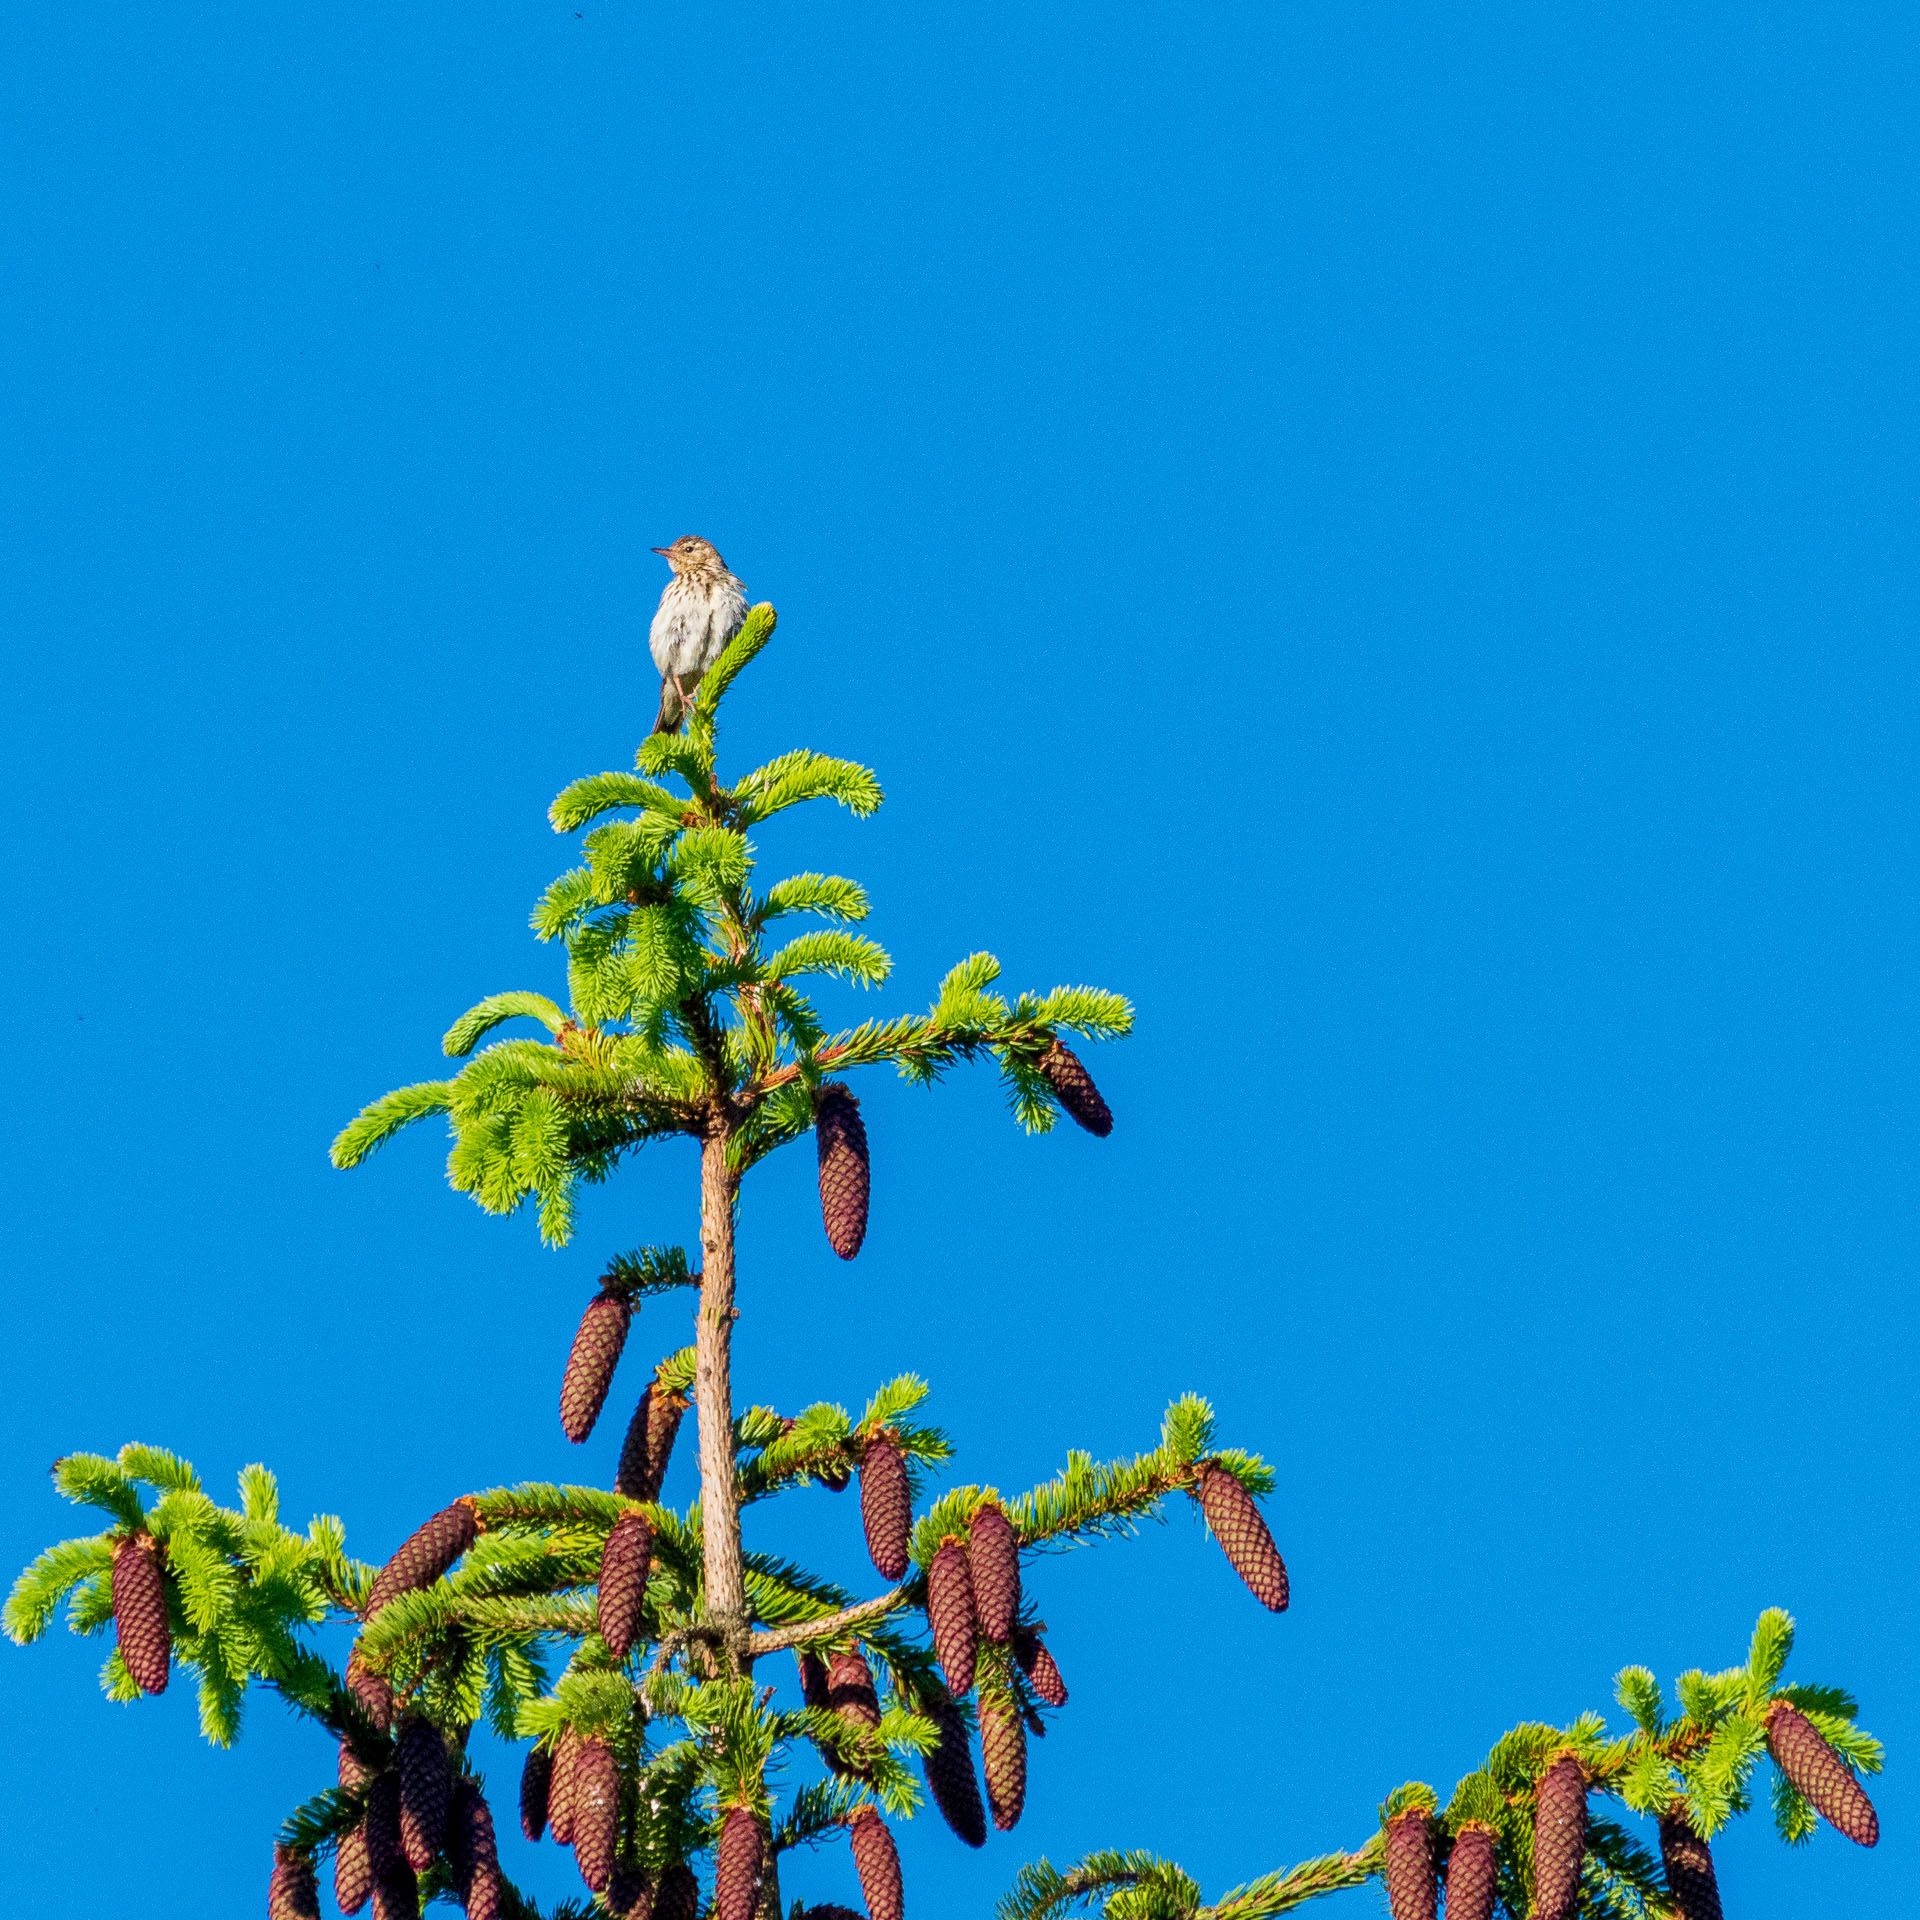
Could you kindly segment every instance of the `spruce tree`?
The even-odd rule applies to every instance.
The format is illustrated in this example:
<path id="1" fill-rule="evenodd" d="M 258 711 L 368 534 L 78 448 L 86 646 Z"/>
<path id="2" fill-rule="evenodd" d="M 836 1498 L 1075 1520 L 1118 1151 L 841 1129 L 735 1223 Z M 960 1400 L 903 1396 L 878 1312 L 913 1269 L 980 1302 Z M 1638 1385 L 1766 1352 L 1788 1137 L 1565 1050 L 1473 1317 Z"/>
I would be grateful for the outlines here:
<path id="1" fill-rule="evenodd" d="M 595 1426 L 634 1334 L 691 1307 L 694 1334 L 652 1365 L 609 1488 L 529 1483 L 466 1494 L 423 1522 L 379 1565 L 351 1556 L 338 1519 L 287 1528 L 267 1469 L 244 1468 L 236 1507 L 217 1505 L 185 1460 L 146 1444 L 56 1462 L 55 1486 L 108 1524 L 41 1554 L 12 1589 L 4 1626 L 22 1644 L 42 1635 L 64 1601 L 75 1632 L 117 1631 L 102 1681 L 115 1701 L 163 1691 L 174 1662 L 196 1678 L 202 1733 L 230 1745 L 250 1686 L 264 1685 L 317 1725 L 314 1793 L 261 1841 L 261 1897 L 271 1915 L 317 1914 L 323 1865 L 344 1909 L 414 1917 L 438 1899 L 478 1919 L 537 1920 L 537 1908 L 498 1870 L 497 1808 L 517 1793 L 522 1831 L 572 1846 L 583 1890 L 559 1915 L 780 1920 L 780 1863 L 794 1848 L 843 1835 L 870 1920 L 901 1920 L 907 1900 L 890 1826 L 933 1798 L 964 1845 L 1016 1825 L 1027 1797 L 1028 1735 L 1068 1701 L 1023 1556 L 1119 1534 L 1185 1496 L 1262 1606 L 1285 1611 L 1289 1574 L 1258 1505 L 1273 1476 L 1257 1455 L 1221 1444 L 1204 1400 L 1177 1400 L 1145 1452 L 1103 1464 L 1075 1452 L 1057 1478 L 1018 1494 L 971 1484 L 932 1494 L 950 1448 L 921 1412 L 929 1388 L 910 1374 L 880 1385 L 862 1408 L 737 1406 L 730 1354 L 741 1299 L 734 1231 L 744 1179 L 775 1150 L 816 1135 L 823 1228 L 841 1258 L 861 1251 L 872 1167 L 852 1076 L 883 1064 L 924 1085 L 966 1060 L 993 1063 L 1017 1123 L 1044 1134 L 1062 1113 L 1104 1138 L 1114 1116 L 1066 1035 L 1091 1043 L 1124 1037 L 1132 1014 L 1118 994 L 1082 986 L 1004 997 L 991 954 L 971 954 L 942 980 L 929 1009 L 828 1032 L 802 988 L 811 976 L 881 985 L 890 971 L 855 881 L 812 871 L 761 884 L 749 833 L 779 811 L 818 798 L 870 815 L 882 794 L 867 768 L 801 749 L 723 785 L 716 762 L 716 713 L 735 679 L 772 638 L 774 610 L 760 605 L 692 698 L 683 732 L 651 735 L 633 769 L 577 781 L 549 809 L 556 832 L 585 832 L 582 855 L 535 907 L 534 932 L 565 950 L 568 1005 L 526 990 L 493 994 L 455 1022 L 442 1044 L 459 1071 L 375 1100 L 334 1141 L 335 1165 L 355 1167 L 404 1127 L 440 1115 L 450 1130 L 449 1180 L 493 1214 L 532 1210 L 549 1245 L 570 1239 L 576 1193 L 657 1140 L 699 1142 L 700 1242 L 645 1247 L 609 1260 L 557 1386 L 562 1428 L 576 1442 Z M 1748 1804 L 1755 1767 L 1772 1757 L 1774 1816 L 1788 1840 L 1804 1839 L 1820 1812 L 1867 1845 L 1878 1832 L 1860 1780 L 1882 1757 L 1838 1688 L 1780 1684 L 1793 1623 L 1768 1611 L 1742 1667 L 1681 1676 L 1675 1717 L 1643 1668 L 1618 1676 L 1633 1730 L 1612 1736 L 1599 1716 L 1509 1730 L 1447 1801 L 1417 1781 L 1392 1791 L 1362 1844 L 1270 1874 L 1211 1900 L 1173 1863 L 1126 1851 L 1024 1868 L 1000 1908 L 1004 1920 L 1033 1920 L 1097 1904 L 1109 1920 L 1253 1920 L 1382 1877 L 1397 1915 L 1527 1913 L 1717 1912 L 1709 1843 Z M 746 1544 L 744 1510 L 811 1482 L 842 1489 L 858 1476 L 861 1525 L 885 1589 L 861 1597 Z M 687 1406 L 695 1410 L 699 1498 L 683 1511 L 659 1500 L 665 1465 Z M 487 1785 L 466 1757 L 479 1722 L 526 1748 L 518 1779 Z M 320 1655 L 314 1629 L 340 1619 L 357 1628 L 344 1666 Z M 1595 1799 L 1655 1821 L 1663 1860 Z"/>

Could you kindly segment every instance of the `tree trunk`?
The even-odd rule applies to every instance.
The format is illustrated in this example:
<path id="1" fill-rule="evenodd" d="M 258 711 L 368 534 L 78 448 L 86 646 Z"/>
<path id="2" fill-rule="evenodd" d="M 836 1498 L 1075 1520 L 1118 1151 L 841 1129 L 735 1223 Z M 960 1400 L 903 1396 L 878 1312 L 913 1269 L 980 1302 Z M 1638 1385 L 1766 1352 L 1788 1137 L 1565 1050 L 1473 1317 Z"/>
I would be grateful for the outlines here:
<path id="1" fill-rule="evenodd" d="M 738 1502 L 735 1483 L 729 1348 L 736 1314 L 734 1236 L 739 1177 L 728 1168 L 726 1135 L 717 1132 L 702 1145 L 702 1287 L 696 1339 L 696 1392 L 704 1547 L 705 1600 L 708 1620 L 730 1632 L 747 1626 Z"/>

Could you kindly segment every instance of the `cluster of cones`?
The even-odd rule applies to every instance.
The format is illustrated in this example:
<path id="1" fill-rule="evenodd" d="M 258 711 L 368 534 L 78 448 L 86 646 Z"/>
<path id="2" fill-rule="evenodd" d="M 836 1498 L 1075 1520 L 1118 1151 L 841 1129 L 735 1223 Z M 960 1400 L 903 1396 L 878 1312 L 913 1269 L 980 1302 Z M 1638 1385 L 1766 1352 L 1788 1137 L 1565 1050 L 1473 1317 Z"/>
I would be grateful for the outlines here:
<path id="1" fill-rule="evenodd" d="M 830 1246 L 838 1256 L 851 1261 L 860 1251 L 867 1229 L 871 1185 L 869 1145 L 858 1101 L 843 1082 L 823 1082 L 814 1097 L 814 1121 L 818 1159 L 818 1181 L 823 1224 Z M 1055 1038 L 1036 1064 L 1064 1111 L 1088 1132 L 1103 1138 L 1112 1132 L 1112 1114 L 1085 1067 L 1070 1049 Z"/>
<path id="2" fill-rule="evenodd" d="M 1532 1920 L 1572 1920 L 1577 1911 L 1586 1846 L 1588 1777 L 1576 1752 L 1565 1748 L 1552 1755 L 1536 1785 L 1532 1838 L 1533 1891 Z M 1805 1715 L 1787 1701 L 1775 1701 L 1766 1715 L 1768 1749 L 1782 1774 L 1840 1833 L 1866 1847 L 1878 1843 L 1878 1816 L 1851 1768 Z M 1393 1816 L 1386 1828 L 1385 1874 L 1392 1920 L 1437 1920 L 1441 1890 L 1441 1836 L 1430 1810 L 1413 1806 Z M 1674 1920 L 1723 1920 L 1710 1846 L 1693 1824 L 1683 1800 L 1677 1800 L 1657 1820 L 1660 1851 Z M 1464 1821 L 1444 1851 L 1446 1920 L 1491 1920 L 1497 1888 L 1495 1833 L 1490 1826 Z"/>
<path id="3" fill-rule="evenodd" d="M 615 1752 L 604 1739 L 567 1727 L 550 1741 L 531 1748 L 521 1774 L 519 1810 L 522 1832 L 533 1842 L 549 1831 L 556 1842 L 571 1849 L 586 1887 L 603 1896 L 608 1910 L 623 1920 L 697 1920 L 700 1903 L 697 1881 L 684 1862 L 677 1862 L 655 1875 L 634 1861 L 620 1859 L 620 1778 Z"/>

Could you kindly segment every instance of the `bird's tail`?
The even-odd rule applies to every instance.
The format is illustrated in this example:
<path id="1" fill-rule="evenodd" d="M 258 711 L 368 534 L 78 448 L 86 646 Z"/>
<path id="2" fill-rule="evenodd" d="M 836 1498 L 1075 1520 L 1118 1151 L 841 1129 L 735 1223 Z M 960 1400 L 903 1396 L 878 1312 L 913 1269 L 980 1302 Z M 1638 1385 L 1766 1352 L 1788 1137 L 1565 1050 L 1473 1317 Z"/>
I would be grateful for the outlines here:
<path id="1" fill-rule="evenodd" d="M 659 709 L 651 733 L 679 732 L 683 718 L 682 703 L 672 678 L 663 678 Z"/>

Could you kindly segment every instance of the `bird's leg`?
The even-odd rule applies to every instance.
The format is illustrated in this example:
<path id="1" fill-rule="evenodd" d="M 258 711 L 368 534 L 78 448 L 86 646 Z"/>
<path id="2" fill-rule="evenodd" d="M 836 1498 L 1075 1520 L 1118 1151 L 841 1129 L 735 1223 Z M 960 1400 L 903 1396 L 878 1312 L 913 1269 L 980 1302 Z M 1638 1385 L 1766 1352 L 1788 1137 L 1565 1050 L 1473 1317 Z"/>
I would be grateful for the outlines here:
<path id="1" fill-rule="evenodd" d="M 674 674 L 672 678 L 681 706 L 681 717 L 684 725 L 689 705 L 689 695 L 678 674 Z"/>

